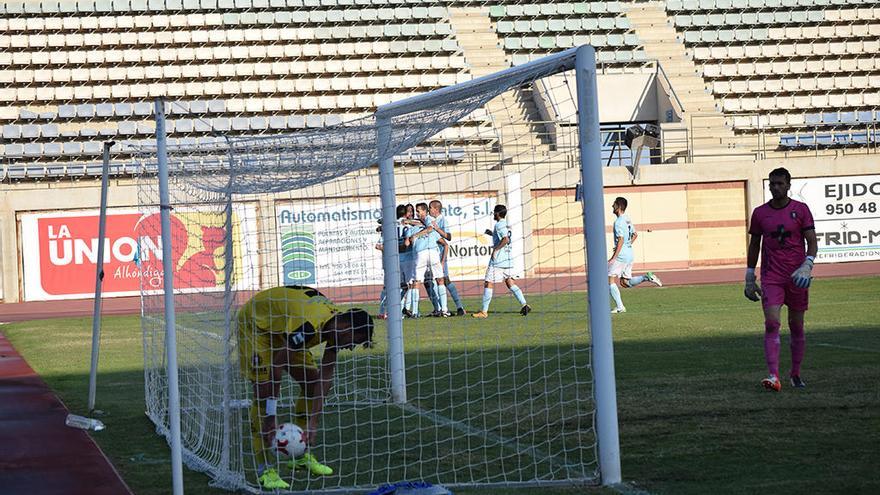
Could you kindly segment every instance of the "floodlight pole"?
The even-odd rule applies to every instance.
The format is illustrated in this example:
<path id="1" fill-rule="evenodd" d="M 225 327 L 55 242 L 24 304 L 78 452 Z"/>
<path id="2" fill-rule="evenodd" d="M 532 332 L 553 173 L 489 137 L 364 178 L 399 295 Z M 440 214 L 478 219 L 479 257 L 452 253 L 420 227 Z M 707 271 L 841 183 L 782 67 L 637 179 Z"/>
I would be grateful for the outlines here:
<path id="1" fill-rule="evenodd" d="M 106 232 L 106 217 L 109 175 L 109 158 L 110 148 L 116 143 L 113 141 L 104 142 L 103 152 L 102 177 L 100 203 L 96 276 L 93 312 L 91 361 L 88 397 L 88 412 L 94 411 L 96 398 L 96 379 L 99 353 L 102 295 L 102 283 L 104 275 L 103 269 L 105 236 Z"/>
<path id="2" fill-rule="evenodd" d="M 382 214 L 382 223 L 384 288 L 386 292 L 388 341 L 388 356 L 391 375 L 391 390 L 393 402 L 397 404 L 407 403 L 401 301 L 399 296 L 400 284 L 400 271 L 398 246 L 394 171 L 393 156 L 389 153 L 392 125 L 391 117 L 377 111 L 376 118 L 380 181 L 380 191 Z"/>
<path id="3" fill-rule="evenodd" d="M 595 378 L 595 390 L 597 433 L 601 484 L 606 485 L 621 483 L 620 454 L 611 320 L 609 311 L 610 299 L 607 283 L 607 269 L 604 216 L 603 178 L 601 160 L 601 143 L 599 125 L 595 49 L 590 46 L 582 46 L 577 49 L 575 66 L 577 85 L 578 111 L 578 130 L 582 185 L 584 230 L 587 254 L 589 312 L 590 316 L 592 364 Z"/>
<path id="4" fill-rule="evenodd" d="M 173 238 L 171 232 L 170 212 L 171 208 L 169 196 L 168 180 L 167 142 L 164 107 L 164 100 L 160 97 L 155 99 L 155 111 L 158 171 L 163 261 L 163 277 L 164 299 L 166 367 L 169 393 L 168 404 L 173 492 L 174 495 L 183 495 L 180 419 L 180 403 L 178 383 L 178 375 L 176 327 L 173 286 L 172 246 Z"/>

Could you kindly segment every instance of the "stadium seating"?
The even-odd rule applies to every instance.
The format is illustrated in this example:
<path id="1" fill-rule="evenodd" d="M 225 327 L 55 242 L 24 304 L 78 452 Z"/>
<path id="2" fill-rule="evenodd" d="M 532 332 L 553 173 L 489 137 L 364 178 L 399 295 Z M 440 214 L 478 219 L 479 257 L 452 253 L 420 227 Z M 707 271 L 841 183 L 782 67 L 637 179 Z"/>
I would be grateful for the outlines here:
<path id="1" fill-rule="evenodd" d="M 621 66 L 644 64 L 647 58 L 623 11 L 622 3 L 615 1 L 600 2 L 565 2 L 529 4 L 513 3 L 490 5 L 489 15 L 496 24 L 496 30 L 506 51 L 515 65 L 520 64 L 553 52 L 585 44 L 592 44 L 597 49 L 597 60 L 602 63 Z"/>
<path id="2" fill-rule="evenodd" d="M 4 2 L 0 30 L 0 120 L 3 131 L 2 158 L 11 163 L 65 160 L 99 151 L 101 140 L 130 140 L 149 137 L 155 130 L 150 123 L 153 97 L 161 95 L 173 100 L 168 117 L 171 138 L 194 144 L 216 131 L 244 134 L 258 134 L 334 124 L 372 111 L 379 104 L 469 79 L 465 62 L 450 25 L 446 6 L 416 2 L 345 0 L 161 0 L 63 0 L 59 2 Z M 40 115 L 29 110 L 37 107 L 45 111 Z"/>
<path id="3" fill-rule="evenodd" d="M 880 143 L 880 136 L 877 132 L 877 123 L 880 117 L 870 110 L 856 112 L 848 111 L 839 112 L 835 111 L 813 114 L 805 114 L 805 120 L 796 133 L 788 133 L 781 136 L 780 146 L 787 150 L 876 145 Z"/>
<path id="4" fill-rule="evenodd" d="M 472 63 L 451 20 L 451 8 L 478 7 L 489 17 L 506 64 L 520 64 L 557 51 L 587 43 L 594 46 L 603 71 L 637 71 L 650 61 L 627 13 L 629 1 L 453 0 L 441 2 L 406 0 L 16 0 L 0 4 L 0 158 L 6 165 L 31 164 L 48 174 L 86 169 L 54 165 L 99 156 L 103 140 L 137 143 L 153 136 L 152 98 L 163 95 L 169 99 L 169 129 L 175 142 L 210 144 L 219 132 L 241 135 L 265 134 L 332 125 L 372 112 L 378 105 L 473 78 Z M 736 133 L 777 132 L 782 148 L 876 146 L 876 125 L 880 103 L 880 7 L 875 0 L 667 0 L 666 12 L 722 111 L 731 117 Z M 487 116 L 479 114 L 439 138 L 456 141 L 495 139 L 486 129 Z M 814 116 L 834 113 L 843 120 L 812 122 Z"/>
<path id="5" fill-rule="evenodd" d="M 669 0 L 666 7 L 671 19 L 725 113 L 735 116 L 752 113 L 756 119 L 738 119 L 737 132 L 780 132 L 780 148 L 863 146 L 873 143 L 873 135 L 864 126 L 875 122 L 812 122 L 805 115 L 828 115 L 839 110 L 848 114 L 874 117 L 873 110 L 880 105 L 880 12 L 876 2 L 855 0 L 753 0 L 738 2 L 727 0 Z M 846 132 L 830 132 L 829 127 L 838 128 L 842 123 L 854 128 Z"/>

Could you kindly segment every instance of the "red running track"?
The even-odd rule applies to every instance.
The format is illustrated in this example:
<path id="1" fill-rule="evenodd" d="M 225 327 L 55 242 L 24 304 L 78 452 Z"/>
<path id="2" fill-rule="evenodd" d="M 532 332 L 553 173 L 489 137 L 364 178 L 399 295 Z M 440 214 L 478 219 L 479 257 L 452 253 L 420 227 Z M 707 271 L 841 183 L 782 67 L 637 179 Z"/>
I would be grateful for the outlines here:
<path id="1" fill-rule="evenodd" d="M 68 412 L 65 406 L 13 347 L 4 335 L 0 332 L 0 494 L 7 495 L 128 495 L 132 493 L 108 459 L 85 431 L 67 427 L 64 422 Z"/>

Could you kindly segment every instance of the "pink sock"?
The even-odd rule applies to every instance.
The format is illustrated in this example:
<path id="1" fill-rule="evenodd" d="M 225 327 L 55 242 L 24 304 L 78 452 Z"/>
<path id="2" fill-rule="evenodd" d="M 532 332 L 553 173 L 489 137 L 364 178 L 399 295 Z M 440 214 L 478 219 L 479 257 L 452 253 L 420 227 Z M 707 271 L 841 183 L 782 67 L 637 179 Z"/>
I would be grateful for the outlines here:
<path id="1" fill-rule="evenodd" d="M 792 362 L 790 374 L 793 376 L 799 376 L 801 363 L 803 359 L 805 351 L 805 335 L 803 322 L 790 322 L 790 340 L 791 358 Z"/>
<path id="2" fill-rule="evenodd" d="M 770 374 L 778 377 L 779 361 L 779 354 L 780 340 L 779 333 L 780 323 L 777 321 L 765 320 L 765 329 L 764 344 L 765 358 L 768 368 Z"/>

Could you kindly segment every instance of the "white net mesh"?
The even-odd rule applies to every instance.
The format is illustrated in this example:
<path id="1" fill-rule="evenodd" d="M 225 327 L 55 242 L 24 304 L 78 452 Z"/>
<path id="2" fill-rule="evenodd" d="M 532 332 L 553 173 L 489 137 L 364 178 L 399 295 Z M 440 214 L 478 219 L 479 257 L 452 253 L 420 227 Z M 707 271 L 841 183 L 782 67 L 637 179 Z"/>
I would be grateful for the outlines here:
<path id="1" fill-rule="evenodd" d="M 582 209 L 574 193 L 579 177 L 572 50 L 516 69 L 428 95 L 391 119 L 390 142 L 380 150 L 375 116 L 325 128 L 269 137 L 219 139 L 205 146 L 174 146 L 169 149 L 169 185 L 183 448 L 188 466 L 209 472 L 216 486 L 259 492 L 258 471 L 274 467 L 292 491 L 345 490 L 404 480 L 421 480 L 449 485 L 593 482 L 597 468 L 585 281 Z M 309 416 L 299 372 L 327 358 L 329 328 L 320 328 L 308 352 L 279 362 L 276 353 L 311 313 L 278 315 L 289 291 L 266 296 L 273 316 L 298 323 L 284 330 L 253 312 L 240 319 L 252 296 L 274 287 L 296 285 L 316 288 L 341 311 L 354 306 L 385 317 L 386 304 L 379 306 L 383 280 L 378 221 L 381 217 L 379 173 L 375 165 L 380 156 L 395 156 L 396 203 L 403 205 L 440 201 L 445 229 L 451 236 L 443 250 L 450 285 L 440 273 L 414 273 L 410 288 L 387 288 L 388 297 L 406 298 L 408 310 L 421 316 L 403 321 L 407 402 L 399 405 L 391 399 L 386 323 L 376 318 L 373 349 L 341 350 L 312 453 L 335 473 L 320 477 L 289 468 L 277 451 L 261 449 L 252 434 L 264 417 L 263 392 L 255 392 L 252 382 L 266 358 L 284 369 L 274 382 L 279 424 Z M 158 187 L 154 155 L 146 149 L 141 160 L 140 203 L 145 218 L 139 224 L 148 413 L 163 435 L 168 431 Z M 493 284 L 484 284 L 490 253 L 504 236 L 510 244 L 499 251 Z M 436 238 L 420 246 L 414 237 L 413 260 L 438 246 Z M 268 354 L 251 353 L 260 332 L 267 334 Z M 401 233 L 408 238 L 420 229 L 417 216 Z M 502 219 L 509 227 L 509 235 L 486 236 L 485 231 L 503 232 Z M 492 217 L 497 205 L 507 206 L 506 218 Z M 471 317 L 487 308 L 488 319 Z M 453 317 L 427 317 L 447 310 Z"/>

